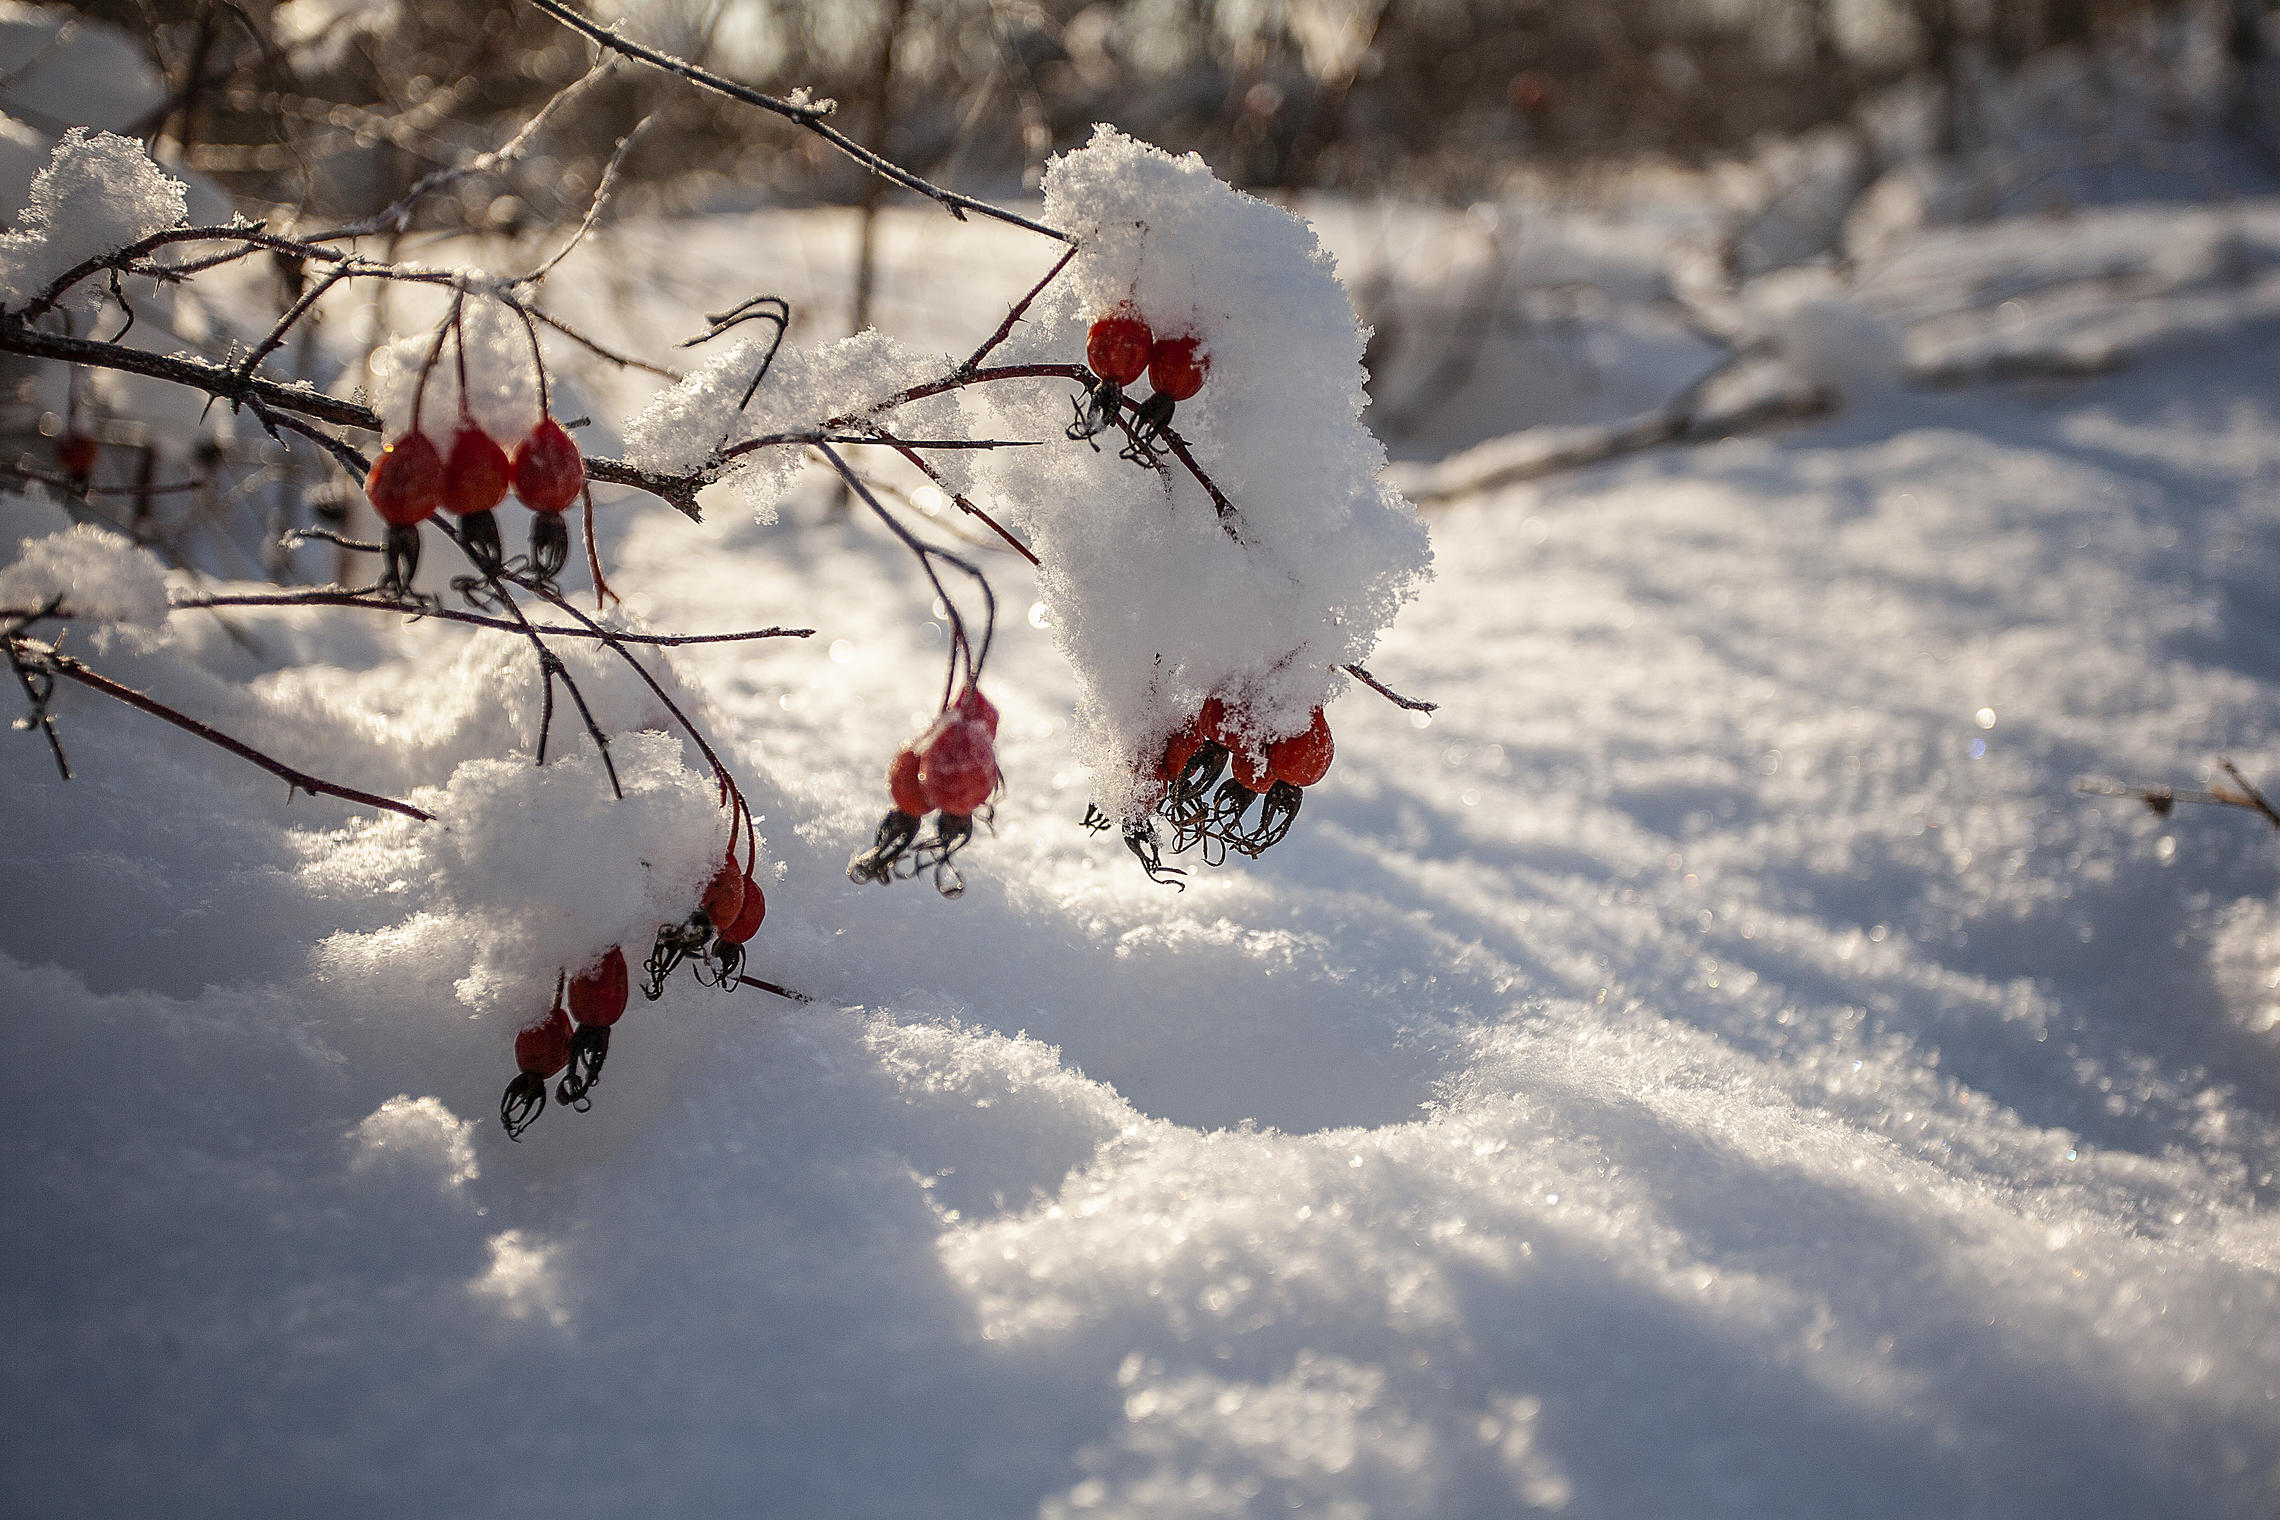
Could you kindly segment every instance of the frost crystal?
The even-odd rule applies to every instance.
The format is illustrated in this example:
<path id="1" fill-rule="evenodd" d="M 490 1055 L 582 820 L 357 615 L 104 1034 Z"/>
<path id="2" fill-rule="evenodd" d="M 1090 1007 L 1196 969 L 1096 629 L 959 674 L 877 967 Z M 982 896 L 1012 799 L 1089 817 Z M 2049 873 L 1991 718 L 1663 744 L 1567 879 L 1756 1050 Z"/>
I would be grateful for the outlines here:
<path id="1" fill-rule="evenodd" d="M 115 533 L 91 524 L 85 524 L 25 542 L 17 559 L 0 570 L 0 607 L 19 612 L 43 608 L 54 601 L 64 613 L 86 622 L 154 631 L 163 627 L 170 612 L 163 570 L 158 561 L 146 550 Z"/>
<path id="2" fill-rule="evenodd" d="M 1234 508 L 1227 520 L 1174 458 L 1156 471 L 1081 445 L 986 456 L 976 468 L 1045 564 L 1039 581 L 1057 639 L 1083 683 L 1077 738 L 1104 807 L 1122 813 L 1133 804 L 1130 775 L 1212 694 L 1222 695 L 1261 741 L 1299 732 L 1340 682 L 1336 667 L 1363 659 L 1430 570 L 1428 539 L 1408 503 L 1378 480 L 1384 451 L 1364 425 L 1363 336 L 1330 262 L 1308 223 L 1219 182 L 1197 155 L 1176 158 L 1103 127 L 1088 146 L 1054 161 L 1045 178 L 1047 220 L 1078 235 L 1081 251 L 1005 351 L 1006 362 L 1081 362 L 1090 323 L 1128 301 L 1160 337 L 1196 336 L 1210 366 L 1202 391 L 1179 405 L 1174 425 Z M 1033 420 L 1041 407 L 1067 412 L 1067 385 L 1004 384 L 990 400 Z"/>
<path id="3" fill-rule="evenodd" d="M 76 127 L 63 136 L 47 166 L 34 178 L 19 230 L 0 235 L 0 306 L 23 308 L 54 280 L 94 256 L 119 249 L 157 232 L 182 225 L 188 206 L 184 184 L 161 172 L 135 140 Z M 92 314 L 106 294 L 100 280 L 83 282 L 61 302 L 66 309 L 82 315 Z"/>

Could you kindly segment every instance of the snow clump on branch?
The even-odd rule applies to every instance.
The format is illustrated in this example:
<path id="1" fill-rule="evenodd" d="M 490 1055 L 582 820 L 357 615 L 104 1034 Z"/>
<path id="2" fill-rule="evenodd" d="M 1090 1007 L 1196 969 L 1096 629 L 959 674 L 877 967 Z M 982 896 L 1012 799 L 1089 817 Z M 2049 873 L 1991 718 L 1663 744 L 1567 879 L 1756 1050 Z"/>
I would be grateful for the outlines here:
<path id="1" fill-rule="evenodd" d="M 1384 450 L 1364 425 L 1363 335 L 1330 260 L 1307 222 L 1218 181 L 1199 156 L 1174 157 L 1103 126 L 1086 147 L 1058 158 L 1045 174 L 1045 219 L 1078 237 L 1077 257 L 1039 299 L 1000 356 L 1005 363 L 1070 362 L 1086 355 L 1088 325 L 1126 305 L 1162 339 L 1193 337 L 1209 365 L 1206 385 L 1177 408 L 1176 429 L 1234 509 L 1226 519 L 1174 456 L 1160 453 L 1154 470 L 1119 456 L 1115 448 L 1073 446 L 980 456 L 975 472 L 1042 560 L 1039 585 L 1058 641 L 1082 682 L 1077 738 L 1104 812 L 1127 817 L 1143 810 L 1148 764 L 1209 697 L 1220 696 L 1249 738 L 1261 744 L 1307 730 L 1313 712 L 1345 681 L 1336 668 L 1365 660 L 1394 616 L 1430 574 L 1430 543 L 1408 502 L 1378 480 Z M 992 386 L 991 404 L 1011 408 L 1024 391 L 1030 417 L 1052 386 Z"/>
<path id="2" fill-rule="evenodd" d="M 414 793 L 437 817 L 430 825 L 393 817 L 358 826 L 358 836 L 306 870 L 310 886 L 355 897 L 403 882 L 420 909 L 399 924 L 372 932 L 336 934 L 319 948 L 315 962 L 324 974 L 348 979 L 384 975 L 440 993 L 447 987 L 470 1010 L 525 1019 L 552 999 L 558 969 L 579 970 L 614 945 L 647 945 L 660 924 L 683 920 L 722 860 L 726 827 L 712 780 L 689 767 L 680 739 L 655 729 L 614 734 L 610 748 L 625 796 L 616 801 L 591 750 L 574 750 L 538 768 L 519 755 L 470 759 L 457 768 L 446 787 Z"/>
<path id="3" fill-rule="evenodd" d="M 0 235 L 0 305 L 16 310 L 26 306 L 59 277 L 93 257 L 123 248 L 155 233 L 183 225 L 187 212 L 187 188 L 154 165 L 139 143 L 112 133 L 73 128 L 63 137 L 46 167 L 33 179 L 18 230 Z M 107 287 L 101 280 L 87 280 L 66 295 L 61 305 L 80 316 L 92 315 L 106 295 Z"/>
<path id="4" fill-rule="evenodd" d="M 949 369 L 949 360 L 924 355 L 874 329 L 808 350 L 785 345 L 768 361 L 777 334 L 773 322 L 753 320 L 741 335 L 695 372 L 657 395 L 625 426 L 625 460 L 636 467 L 670 475 L 684 475 L 710 467 L 720 450 L 756 438 L 821 430 L 829 419 L 848 418 L 856 432 L 872 420 L 899 436 L 917 439 L 969 436 L 958 395 L 940 394 L 896 407 L 889 418 L 880 413 L 910 385 Z M 777 446 L 740 454 L 716 478 L 735 478 L 763 523 L 774 519 L 775 507 L 805 460 L 799 447 Z M 951 452 L 931 461 L 955 490 L 964 488 L 965 455 Z"/>
<path id="5" fill-rule="evenodd" d="M 143 643 L 164 626 L 170 611 L 163 568 L 151 553 L 118 534 L 90 523 L 25 541 L 16 559 L 0 570 L 0 607 L 22 614 L 55 605 L 58 611 L 85 622 L 134 629 Z"/>

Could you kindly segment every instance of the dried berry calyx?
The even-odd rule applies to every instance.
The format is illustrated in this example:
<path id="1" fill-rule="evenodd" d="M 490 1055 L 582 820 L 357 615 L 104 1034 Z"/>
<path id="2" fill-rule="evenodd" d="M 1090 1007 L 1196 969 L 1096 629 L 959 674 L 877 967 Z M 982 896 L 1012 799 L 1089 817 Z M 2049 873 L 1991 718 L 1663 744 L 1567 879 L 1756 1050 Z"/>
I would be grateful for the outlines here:
<path id="1" fill-rule="evenodd" d="M 550 417 L 543 419 L 515 450 L 512 463 L 512 486 L 517 497 L 533 511 L 558 514 L 580 495 L 586 480 L 582 457 L 574 440 L 560 424 Z"/>
<path id="2" fill-rule="evenodd" d="M 580 1026 L 606 1027 L 617 1022 L 627 1006 L 630 987 L 628 967 L 622 949 L 613 946 L 597 963 L 569 981 L 566 994 L 568 1012 Z"/>
<path id="3" fill-rule="evenodd" d="M 504 499 L 511 475 L 511 465 L 505 452 L 496 441 L 478 427 L 468 426 L 460 428 L 444 461 L 441 506 L 457 516 L 492 510 Z"/>
<path id="4" fill-rule="evenodd" d="M 414 526 L 433 514 L 444 497 L 444 463 L 435 446 L 423 433 L 410 432 L 387 444 L 370 468 L 364 490 L 383 521 L 393 526 Z"/>
<path id="5" fill-rule="evenodd" d="M 1148 371 L 1153 343 L 1150 327 L 1128 302 L 1092 323 L 1087 337 L 1087 363 L 1092 372 L 1104 382 L 1120 387 L 1132 384 Z"/>

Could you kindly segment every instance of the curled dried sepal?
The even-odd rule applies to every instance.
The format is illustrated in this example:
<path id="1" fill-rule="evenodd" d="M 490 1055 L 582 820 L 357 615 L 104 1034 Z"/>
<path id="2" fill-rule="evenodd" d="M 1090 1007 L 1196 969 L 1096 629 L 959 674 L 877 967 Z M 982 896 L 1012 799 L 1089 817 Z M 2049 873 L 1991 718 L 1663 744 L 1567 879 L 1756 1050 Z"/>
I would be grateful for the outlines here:
<path id="1" fill-rule="evenodd" d="M 570 538 L 567 523 L 561 514 L 548 513 L 533 515 L 529 533 L 529 559 L 532 576 L 543 590 L 552 591 L 556 579 L 567 564 L 570 550 Z"/>
<path id="2" fill-rule="evenodd" d="M 556 1089 L 555 1100 L 580 1112 L 586 1112 L 591 1106 L 590 1092 L 597 1084 L 610 1048 L 611 1030 L 607 1025 L 586 1025 L 578 1028 L 572 1038 L 567 1069 Z"/>
<path id="3" fill-rule="evenodd" d="M 894 879 L 896 864 L 903 859 L 914 843 L 921 825 L 921 817 L 898 808 L 887 813 L 879 827 L 872 846 L 852 857 L 847 871 L 850 881 L 858 883 L 869 882 L 883 884 Z"/>
<path id="4" fill-rule="evenodd" d="M 500 1120 L 510 1139 L 519 1142 L 524 1132 L 543 1112 L 546 1105 L 546 1080 L 529 1072 L 521 1072 L 507 1085 L 501 1097 Z"/>

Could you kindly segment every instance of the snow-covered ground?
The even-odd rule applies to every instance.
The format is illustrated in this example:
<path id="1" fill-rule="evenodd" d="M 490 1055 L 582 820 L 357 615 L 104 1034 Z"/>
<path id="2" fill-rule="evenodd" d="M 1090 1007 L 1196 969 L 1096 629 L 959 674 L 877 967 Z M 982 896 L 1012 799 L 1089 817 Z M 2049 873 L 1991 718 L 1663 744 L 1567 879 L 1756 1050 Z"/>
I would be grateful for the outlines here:
<path id="1" fill-rule="evenodd" d="M 1951 373 L 2090 344 L 2113 374 L 1932 389 L 1833 368 L 1846 405 L 1817 424 L 1456 496 L 1431 512 L 1438 576 L 1369 662 L 1386 681 L 1444 704 L 1429 723 L 1355 689 L 1334 707 L 1339 760 L 1281 847 L 1168 891 L 1077 821 L 1090 786 L 1069 745 L 1078 682 L 1025 611 L 1041 593 L 1012 555 L 989 560 L 1007 616 L 990 669 L 1009 793 L 956 901 L 845 880 L 881 809 L 878 763 L 930 716 L 945 636 L 901 547 L 807 495 L 761 526 L 725 491 L 701 527 L 639 498 L 608 509 L 611 578 L 657 627 L 684 632 L 812 622 L 815 639 L 677 650 L 673 661 L 754 796 L 775 868 L 753 968 L 816 1002 L 674 987 L 628 1014 L 592 1113 L 548 1112 L 519 1146 L 491 1118 L 510 1065 L 498 1019 L 471 1019 L 454 985 L 514 958 L 512 905 L 467 904 L 407 825 L 305 797 L 135 712 L 68 690 L 55 707 L 80 776 L 63 784 L 36 734 L 0 746 L 0 1324 L 0 1506 L 17 1513 L 1004 1516 L 2269 1516 L 2280 1504 L 2280 852 L 2257 819 L 2076 793 L 2081 776 L 2189 781 L 2220 755 L 2280 779 L 2280 397 L 2268 272 L 2280 208 L 2257 205 L 1929 233 L 1887 251 L 1856 291 L 1746 309 L 1801 371 L 1864 311 L 1906 329 L 1908 363 Z M 334 779 L 411 796 L 527 739 L 538 683 L 505 637 L 336 610 L 176 613 L 167 645 L 72 640 L 99 667 Z M 804 299 L 840 289 L 843 217 L 618 232 L 563 277 L 598 327 L 678 335 L 764 277 Z M 1033 240 L 914 216 L 890 222 L 884 320 L 918 342 L 969 344 L 1045 264 Z M 1518 391 L 1505 425 L 1627 416 L 1694 378 L 1709 349 L 1624 309 L 1594 367 L 1611 399 L 1545 417 Z M 1499 369 L 1543 368 L 1519 340 L 1405 468 L 1493 432 Z M 1573 256 L 1607 285 L 1657 283 L 1633 236 Z M 61 528 L 60 511 L 17 499 L 0 516 L 7 540 Z M 558 728 L 563 786 L 599 787 L 590 756 Z M 558 838 L 527 844 L 532 870 L 562 869 Z"/>

